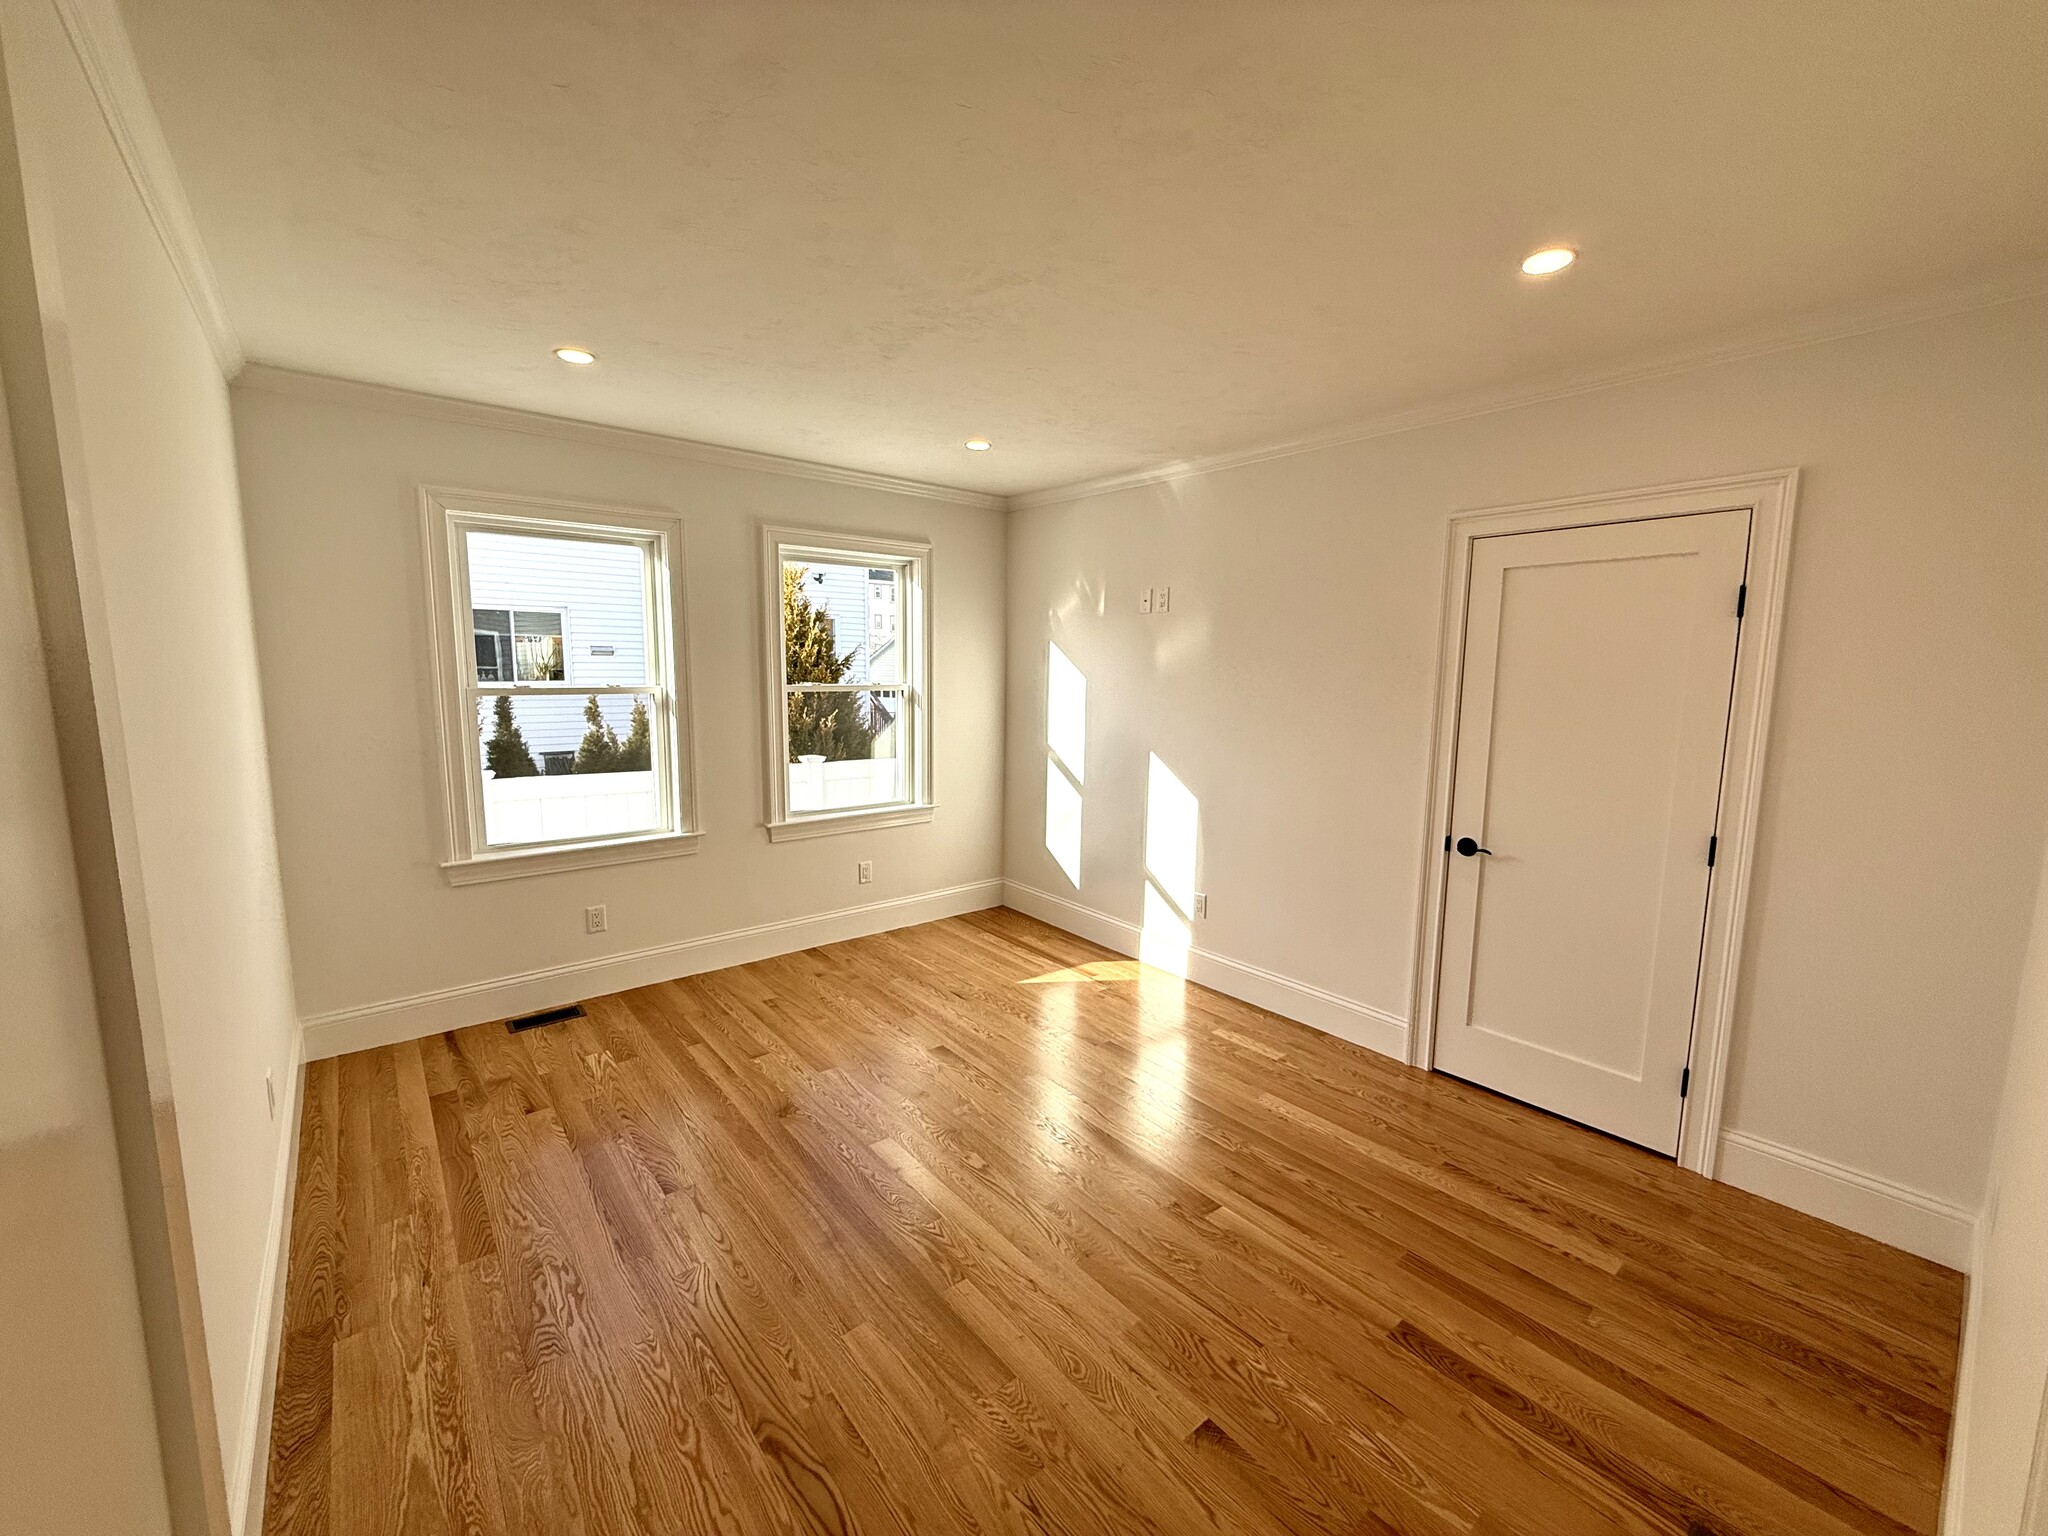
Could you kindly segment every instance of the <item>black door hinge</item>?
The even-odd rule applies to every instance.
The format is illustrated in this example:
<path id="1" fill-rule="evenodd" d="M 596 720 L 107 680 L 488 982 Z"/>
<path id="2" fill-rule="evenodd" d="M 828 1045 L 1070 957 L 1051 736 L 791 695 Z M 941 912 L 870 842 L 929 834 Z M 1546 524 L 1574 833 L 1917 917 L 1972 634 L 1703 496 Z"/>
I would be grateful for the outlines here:
<path id="1" fill-rule="evenodd" d="M 1742 618 L 1745 612 L 1747 587 L 1745 583 L 1739 586 L 1736 613 L 1738 619 Z"/>
<path id="2" fill-rule="evenodd" d="M 1706 862 L 1709 868 L 1715 867 L 1718 843 L 1718 835 L 1710 835 L 1709 845 Z"/>
<path id="3" fill-rule="evenodd" d="M 1681 1085 L 1681 1099 L 1685 1098 L 1689 1095 L 1690 1067 L 1688 1066 L 1682 1070 Z"/>

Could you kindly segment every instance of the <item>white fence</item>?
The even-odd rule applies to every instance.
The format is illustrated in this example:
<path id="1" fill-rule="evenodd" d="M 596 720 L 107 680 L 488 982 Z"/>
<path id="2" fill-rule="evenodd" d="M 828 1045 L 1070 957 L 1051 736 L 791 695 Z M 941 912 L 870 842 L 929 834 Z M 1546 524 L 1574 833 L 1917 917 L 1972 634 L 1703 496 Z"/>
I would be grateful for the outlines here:
<path id="1" fill-rule="evenodd" d="M 788 811 L 795 814 L 891 803 L 903 797 L 898 779 L 899 761 L 893 757 L 836 761 L 808 756 L 788 765 Z"/>
<path id="2" fill-rule="evenodd" d="M 660 809 L 652 771 L 602 774 L 573 774 L 484 779 L 484 799 L 487 842 L 498 845 L 631 835 L 656 830 L 660 820 Z"/>
<path id="3" fill-rule="evenodd" d="M 494 846 L 633 835 L 656 829 L 661 812 L 652 771 L 622 773 L 541 775 L 500 779 L 486 776 L 483 788 L 487 842 Z M 891 803 L 902 797 L 896 758 L 828 762 L 821 758 L 789 764 L 789 812 L 797 814 Z"/>

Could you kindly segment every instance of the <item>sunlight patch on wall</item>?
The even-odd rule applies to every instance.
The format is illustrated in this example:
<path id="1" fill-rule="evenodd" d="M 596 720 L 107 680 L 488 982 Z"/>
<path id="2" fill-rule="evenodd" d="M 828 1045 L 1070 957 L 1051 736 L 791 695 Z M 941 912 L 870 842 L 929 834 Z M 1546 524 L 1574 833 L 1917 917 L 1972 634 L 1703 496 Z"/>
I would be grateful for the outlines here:
<path id="1" fill-rule="evenodd" d="M 1082 787 L 1085 775 L 1086 725 L 1086 679 L 1055 642 L 1048 645 L 1046 741 L 1048 750 L 1045 804 L 1045 846 L 1071 884 L 1078 890 L 1081 883 Z"/>
<path id="2" fill-rule="evenodd" d="M 1078 890 L 1080 883 L 1082 797 L 1057 762 L 1048 759 L 1046 781 L 1045 846 L 1071 884 Z"/>
<path id="3" fill-rule="evenodd" d="M 1186 976 L 1188 954 L 1191 944 L 1191 929 L 1149 879 L 1145 884 L 1143 920 L 1140 938 L 1140 959 L 1144 964 L 1182 976 Z"/>
<path id="4" fill-rule="evenodd" d="M 1143 924 L 1139 959 L 1184 977 L 1191 940 L 1189 916 L 1194 904 L 1199 824 L 1199 801 L 1155 753 L 1149 759 L 1144 853 L 1145 875 Z"/>
<path id="5" fill-rule="evenodd" d="M 1061 762 L 1077 785 L 1085 782 L 1086 714 L 1086 679 L 1057 644 L 1049 644 L 1047 690 L 1047 740 L 1049 749 Z"/>

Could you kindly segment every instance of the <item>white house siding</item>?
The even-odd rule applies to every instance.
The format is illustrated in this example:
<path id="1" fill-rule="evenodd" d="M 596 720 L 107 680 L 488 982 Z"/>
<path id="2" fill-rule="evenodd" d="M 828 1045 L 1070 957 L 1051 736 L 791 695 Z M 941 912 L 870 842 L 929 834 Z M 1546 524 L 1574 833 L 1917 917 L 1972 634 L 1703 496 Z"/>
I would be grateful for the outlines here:
<path id="1" fill-rule="evenodd" d="M 804 592 L 814 606 L 822 608 L 834 622 L 834 645 L 841 656 L 853 651 L 853 664 L 847 675 L 849 681 L 869 680 L 871 617 L 868 567 L 814 561 L 804 582 Z M 893 641 L 879 649 L 878 655 L 886 662 L 887 653 L 893 648 Z M 897 680 L 885 664 L 881 669 L 891 682 Z"/>
<path id="2" fill-rule="evenodd" d="M 512 609 L 562 613 L 566 681 L 571 685 L 630 684 L 647 680 L 642 554 L 637 547 L 584 540 L 473 532 L 468 536 L 471 600 L 474 609 Z M 519 698 L 514 707 L 519 727 L 536 759 L 548 752 L 573 752 L 585 733 L 584 699 L 568 697 Z M 622 738 L 629 728 L 632 700 L 613 696 L 599 701 L 605 718 Z"/>

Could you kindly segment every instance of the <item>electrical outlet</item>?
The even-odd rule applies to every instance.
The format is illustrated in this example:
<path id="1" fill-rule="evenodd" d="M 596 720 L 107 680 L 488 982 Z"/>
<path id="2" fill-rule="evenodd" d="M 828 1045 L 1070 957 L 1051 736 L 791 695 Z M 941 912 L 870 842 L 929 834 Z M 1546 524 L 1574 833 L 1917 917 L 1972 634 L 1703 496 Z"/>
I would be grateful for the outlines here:
<path id="1" fill-rule="evenodd" d="M 873 875 L 872 860 L 862 860 L 857 863 L 857 875 L 858 883 L 865 884 L 872 883 Z"/>
<path id="2" fill-rule="evenodd" d="M 1153 610 L 1154 595 L 1151 586 L 1142 590 L 1139 601 L 1139 610 L 1141 614 L 1150 614 Z"/>
<path id="3" fill-rule="evenodd" d="M 1193 899 L 1193 917 L 1197 919 L 1206 919 L 1208 914 L 1206 893 L 1196 892 Z"/>
<path id="4" fill-rule="evenodd" d="M 1169 586 L 1161 586 L 1158 590 L 1156 607 L 1158 612 L 1165 613 L 1171 610 L 1171 590 Z"/>
<path id="5" fill-rule="evenodd" d="M 270 1118 L 275 1121 L 276 1115 L 276 1101 L 274 1081 L 274 1076 L 272 1070 L 266 1070 L 264 1077 L 266 1100 Z"/>
<path id="6" fill-rule="evenodd" d="M 593 905 L 585 908 L 586 933 L 594 935 L 606 932 L 608 928 L 607 911 L 605 905 Z"/>

